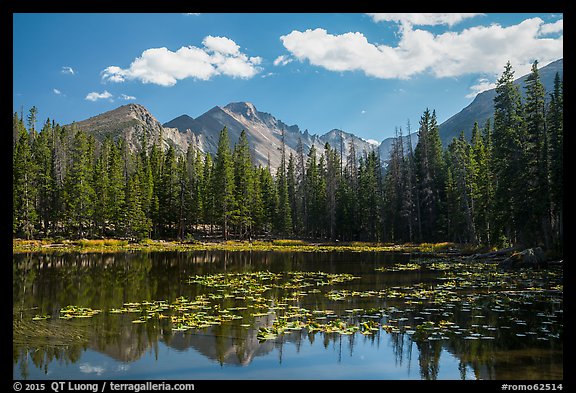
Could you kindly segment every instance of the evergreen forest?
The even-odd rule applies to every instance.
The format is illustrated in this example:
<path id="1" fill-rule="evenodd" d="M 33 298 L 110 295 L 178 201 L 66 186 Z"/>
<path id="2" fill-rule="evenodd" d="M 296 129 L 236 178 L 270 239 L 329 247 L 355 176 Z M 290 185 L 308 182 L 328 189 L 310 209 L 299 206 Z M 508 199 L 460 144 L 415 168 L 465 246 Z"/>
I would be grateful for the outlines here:
<path id="1" fill-rule="evenodd" d="M 563 242 L 563 82 L 557 74 L 553 91 L 545 92 L 535 62 L 524 86 L 514 85 L 514 72 L 509 62 L 497 82 L 493 119 L 483 124 L 475 124 L 469 141 L 463 133 L 443 147 L 434 110 L 424 109 L 418 124 L 418 144 L 413 147 L 404 136 L 414 131 L 409 122 L 404 129 L 398 127 L 390 157 L 383 165 L 376 151 L 358 152 L 352 143 L 346 156 L 327 143 L 322 152 L 313 147 L 307 150 L 300 143 L 296 154 L 283 154 L 279 168 L 254 166 L 246 133 L 232 146 L 226 127 L 221 131 L 217 151 L 213 156 L 191 146 L 185 154 L 143 140 L 141 151 L 131 151 L 123 139 L 97 142 L 94 136 L 72 125 L 63 127 L 49 118 L 36 130 L 37 109 L 33 106 L 24 118 L 22 113 L 13 114 L 13 236 L 27 239 L 50 238 L 94 238 L 111 237 L 135 240 L 148 238 L 193 240 L 205 237 L 247 239 L 274 237 L 352 241 L 395 242 L 437 242 L 444 241 L 501 247 L 520 244 L 562 250 Z"/>

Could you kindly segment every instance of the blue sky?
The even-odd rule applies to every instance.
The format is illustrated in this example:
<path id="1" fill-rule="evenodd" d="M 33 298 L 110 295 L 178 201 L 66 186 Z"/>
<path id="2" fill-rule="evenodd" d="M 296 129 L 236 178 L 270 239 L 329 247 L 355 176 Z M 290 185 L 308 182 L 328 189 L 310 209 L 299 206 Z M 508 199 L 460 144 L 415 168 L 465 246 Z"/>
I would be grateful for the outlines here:
<path id="1" fill-rule="evenodd" d="M 464 108 L 480 90 L 492 87 L 509 59 L 518 77 L 528 72 L 534 59 L 542 66 L 563 56 L 563 14 L 351 14 L 310 13 L 154 14 L 27 13 L 13 15 L 13 112 L 28 111 L 34 104 L 38 109 L 38 127 L 49 117 L 62 125 L 81 120 L 131 102 L 142 104 L 162 123 L 184 114 L 196 117 L 213 107 L 239 101 L 252 102 L 259 111 L 270 113 L 286 123 L 321 135 L 337 127 L 365 138 L 379 141 L 394 135 L 395 127 L 402 127 L 405 134 L 407 119 L 415 132 L 421 114 L 426 108 L 435 109 L 440 123 Z"/>

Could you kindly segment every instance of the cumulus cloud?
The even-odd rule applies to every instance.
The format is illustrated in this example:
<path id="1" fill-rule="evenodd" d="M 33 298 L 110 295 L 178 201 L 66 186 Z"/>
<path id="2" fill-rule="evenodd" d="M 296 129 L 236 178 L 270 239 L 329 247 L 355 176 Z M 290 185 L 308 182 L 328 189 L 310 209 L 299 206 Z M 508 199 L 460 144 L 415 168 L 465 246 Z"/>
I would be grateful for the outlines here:
<path id="1" fill-rule="evenodd" d="M 95 102 L 96 101 L 103 99 L 110 99 L 114 96 L 106 90 L 104 92 L 100 93 L 96 92 L 92 92 L 88 94 L 85 98 L 86 100 Z"/>
<path id="2" fill-rule="evenodd" d="M 540 33 L 543 35 L 553 33 L 558 33 L 563 31 L 563 19 L 561 19 L 553 23 L 547 24 L 543 24 L 540 28 Z"/>
<path id="3" fill-rule="evenodd" d="M 480 78 L 477 83 L 477 84 L 471 86 L 470 88 L 471 92 L 467 95 L 466 94 L 466 98 L 473 98 L 478 94 L 484 91 L 492 89 L 496 87 L 496 83 L 494 82 L 490 82 L 488 79 L 484 78 Z"/>
<path id="4" fill-rule="evenodd" d="M 121 94 L 119 98 L 122 100 L 134 100 L 137 98 L 134 96 L 127 95 L 125 94 Z"/>
<path id="5" fill-rule="evenodd" d="M 372 18 L 374 22 L 385 22 L 383 21 L 394 22 L 410 25 L 447 25 L 451 26 L 460 22 L 465 19 L 484 14 L 472 13 L 367 13 Z"/>
<path id="6" fill-rule="evenodd" d="M 458 32 L 450 31 L 439 34 L 420 29 L 414 29 L 411 22 L 400 27 L 400 39 L 396 46 L 372 43 L 360 32 L 352 32 L 336 35 L 332 34 L 321 28 L 303 31 L 295 31 L 280 37 L 284 47 L 298 60 L 336 72 L 351 71 L 359 71 L 371 77 L 386 79 L 392 78 L 407 79 L 415 75 L 427 72 L 436 77 L 452 77 L 473 73 L 496 75 L 501 73 L 506 62 L 510 61 L 518 76 L 528 72 L 534 60 L 544 65 L 563 56 L 563 35 L 556 38 L 542 37 L 545 33 L 562 31 L 562 22 L 547 24 L 540 18 L 530 18 L 510 27 L 503 27 L 497 24 L 471 27 Z M 438 17 L 428 19 L 428 24 L 453 23 L 459 18 Z M 402 22 L 397 16 L 394 21 Z M 417 23 L 424 24 L 425 20 Z"/>
<path id="7" fill-rule="evenodd" d="M 99 366 L 93 366 L 88 363 L 84 363 L 79 366 L 79 369 L 82 373 L 91 374 L 93 373 L 97 375 L 102 375 L 102 374 L 105 370 L 103 367 Z"/>
<path id="8" fill-rule="evenodd" d="M 224 75 L 236 78 L 249 79 L 262 70 L 259 66 L 263 60 L 259 57 L 249 57 L 240 51 L 240 47 L 232 40 L 226 37 L 206 36 L 202 42 L 203 47 L 188 46 L 172 51 L 164 47 L 147 49 L 126 68 L 115 66 L 109 66 L 101 72 L 102 80 L 110 82 L 123 82 L 127 80 L 138 80 L 144 83 L 151 83 L 163 86 L 173 86 L 180 80 L 188 78 L 203 80 L 208 80 L 218 75 Z"/>
<path id="9" fill-rule="evenodd" d="M 53 88 L 53 93 L 57 95 L 61 95 L 62 94 L 60 90 L 55 88 Z"/>
<path id="10" fill-rule="evenodd" d="M 66 74 L 74 75 L 75 73 L 75 71 L 71 68 L 73 67 L 66 66 L 62 66 L 61 69 L 61 73 Z"/>
<path id="11" fill-rule="evenodd" d="M 238 55 L 240 47 L 232 40 L 226 37 L 218 37 L 208 36 L 201 42 L 208 50 L 225 55 L 226 54 L 233 56 Z"/>
<path id="12" fill-rule="evenodd" d="M 280 55 L 273 61 L 273 65 L 276 66 L 282 65 L 283 66 L 293 61 L 294 60 L 290 57 L 285 55 Z"/>

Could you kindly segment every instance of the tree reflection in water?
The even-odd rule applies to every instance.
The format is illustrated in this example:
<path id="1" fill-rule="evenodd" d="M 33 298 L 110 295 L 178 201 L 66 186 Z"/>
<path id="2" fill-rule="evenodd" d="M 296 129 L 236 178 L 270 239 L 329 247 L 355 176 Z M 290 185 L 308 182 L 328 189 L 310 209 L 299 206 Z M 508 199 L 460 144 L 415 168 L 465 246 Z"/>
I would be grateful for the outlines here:
<path id="1" fill-rule="evenodd" d="M 396 368 L 406 370 L 405 376 L 410 378 L 413 358 L 417 354 L 420 379 L 438 379 L 443 367 L 442 358 L 454 356 L 458 361 L 456 373 L 461 379 L 562 378 L 562 339 L 553 335 L 562 333 L 562 328 L 551 324 L 545 325 L 533 315 L 525 315 L 525 321 L 511 320 L 489 310 L 494 305 L 487 301 L 471 314 L 453 309 L 453 319 L 463 326 L 497 326 L 498 330 L 494 340 L 466 339 L 454 335 L 440 340 L 416 340 L 408 334 L 386 332 L 382 329 L 370 336 L 310 332 L 305 329 L 281 335 L 275 340 L 260 342 L 257 337 L 259 327 L 272 325 L 274 314 L 258 317 L 242 314 L 244 319 L 204 329 L 181 332 L 172 331 L 169 319 L 155 319 L 143 324 L 134 324 L 132 315 L 116 315 L 105 312 L 88 320 L 58 321 L 58 310 L 71 304 L 103 310 L 109 310 L 128 302 L 148 300 L 173 300 L 182 295 L 192 298 L 207 292 L 206 288 L 185 283 L 190 276 L 225 272 L 288 271 L 322 271 L 334 273 L 351 273 L 364 278 L 347 284 L 347 288 L 358 291 L 424 282 L 431 283 L 435 277 L 418 272 L 405 272 L 395 275 L 374 275 L 375 268 L 409 260 L 409 256 L 372 253 L 297 253 L 201 251 L 186 253 L 144 253 L 100 254 L 59 253 L 47 254 L 16 254 L 13 263 L 13 352 L 14 374 L 26 379 L 30 374 L 30 366 L 47 373 L 52 365 L 66 366 L 77 363 L 88 349 L 101 353 L 119 362 L 134 362 L 149 353 L 157 360 L 161 360 L 159 343 L 181 352 L 192 349 L 221 365 L 249 366 L 255 358 L 277 352 L 278 364 L 282 365 L 286 345 L 294 347 L 297 354 L 302 355 L 319 340 L 326 351 L 333 350 L 340 365 L 344 355 L 352 359 L 357 345 L 374 347 L 381 351 L 384 343 L 390 344 Z M 301 305 L 318 309 L 379 308 L 401 304 L 386 300 L 353 298 L 338 302 L 330 300 L 322 292 L 304 297 Z M 538 341 L 517 335 L 514 322 L 528 324 L 533 331 L 548 331 L 553 338 Z M 561 315 L 562 302 L 537 305 L 541 315 Z M 33 315 L 52 315 L 52 320 L 30 322 Z M 423 308 L 413 307 L 407 323 L 416 324 L 415 314 Z"/>

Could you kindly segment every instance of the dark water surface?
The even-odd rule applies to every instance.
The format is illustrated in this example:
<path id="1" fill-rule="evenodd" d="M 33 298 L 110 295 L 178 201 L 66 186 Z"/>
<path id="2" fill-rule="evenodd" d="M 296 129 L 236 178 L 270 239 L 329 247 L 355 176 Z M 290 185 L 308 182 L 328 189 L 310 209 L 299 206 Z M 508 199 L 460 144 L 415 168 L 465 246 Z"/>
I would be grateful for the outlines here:
<path id="1" fill-rule="evenodd" d="M 429 258 L 404 254 L 363 252 L 304 253 L 204 251 L 106 254 L 16 254 L 13 259 L 13 379 L 312 379 L 513 379 L 563 380 L 563 278 L 561 268 L 501 272 L 493 264 L 467 263 L 455 258 Z"/>

